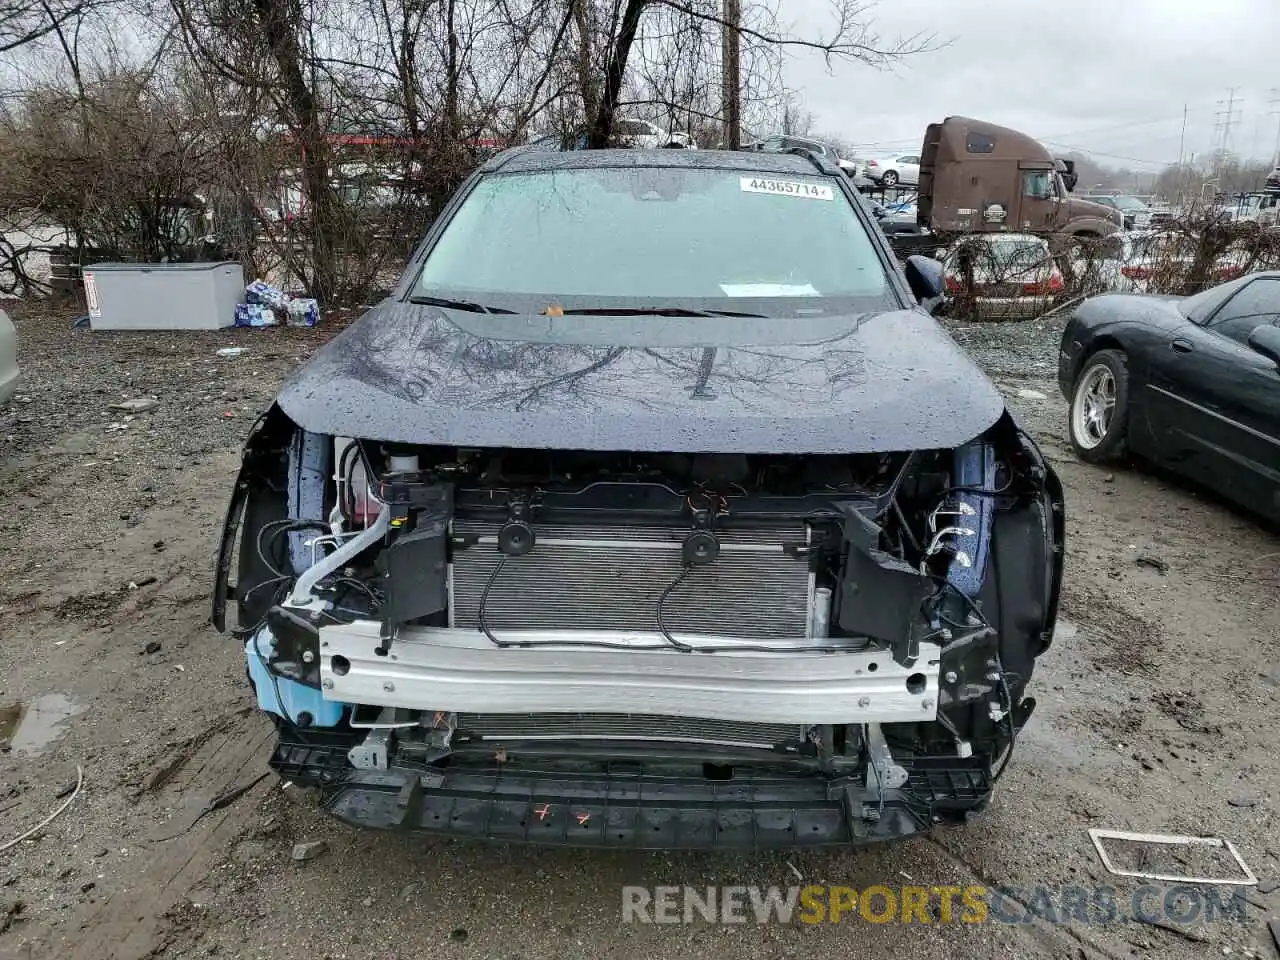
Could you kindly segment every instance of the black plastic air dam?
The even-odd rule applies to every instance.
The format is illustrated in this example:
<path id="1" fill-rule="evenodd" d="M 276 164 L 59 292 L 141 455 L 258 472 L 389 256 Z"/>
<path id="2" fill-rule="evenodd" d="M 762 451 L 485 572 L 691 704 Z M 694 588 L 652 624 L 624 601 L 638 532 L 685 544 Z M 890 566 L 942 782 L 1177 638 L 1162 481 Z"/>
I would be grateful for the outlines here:
<path id="1" fill-rule="evenodd" d="M 962 822 L 986 806 L 992 791 L 984 760 L 949 757 L 918 758 L 902 764 L 910 774 L 903 788 L 883 791 L 883 804 L 873 781 L 869 789 L 860 780 L 762 774 L 721 781 L 636 772 L 616 773 L 549 771 L 526 768 L 517 772 L 494 765 L 421 770 L 357 771 L 346 765 L 345 745 L 309 738 L 308 743 L 282 738 L 270 763 L 277 772 L 299 784 L 322 787 L 328 812 L 345 822 L 358 827 L 425 832 L 481 840 L 598 848 L 605 847 L 652 850 L 697 849 L 745 850 L 870 844 L 925 833 L 935 824 Z"/>

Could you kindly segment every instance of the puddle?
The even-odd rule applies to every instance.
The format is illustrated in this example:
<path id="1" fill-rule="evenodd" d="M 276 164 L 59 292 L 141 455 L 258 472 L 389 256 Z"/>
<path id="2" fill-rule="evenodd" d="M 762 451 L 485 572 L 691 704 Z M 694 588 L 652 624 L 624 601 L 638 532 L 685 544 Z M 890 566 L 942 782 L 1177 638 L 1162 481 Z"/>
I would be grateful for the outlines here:
<path id="1" fill-rule="evenodd" d="M 83 708 L 70 698 L 61 694 L 48 694 L 23 705 L 0 705 L 0 742 L 18 754 L 36 754 L 62 734 L 64 721 L 81 712 Z"/>

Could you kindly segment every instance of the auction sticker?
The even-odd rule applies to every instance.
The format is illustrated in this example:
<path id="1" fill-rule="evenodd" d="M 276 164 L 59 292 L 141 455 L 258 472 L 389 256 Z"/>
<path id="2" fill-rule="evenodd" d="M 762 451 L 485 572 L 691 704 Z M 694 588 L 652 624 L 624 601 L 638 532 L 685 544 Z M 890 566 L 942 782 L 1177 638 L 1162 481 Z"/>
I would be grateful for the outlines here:
<path id="1" fill-rule="evenodd" d="M 740 177 L 740 188 L 742 192 L 748 192 L 789 196 L 830 201 L 834 200 L 834 190 L 828 186 L 809 182 L 781 180 L 755 177 Z"/>

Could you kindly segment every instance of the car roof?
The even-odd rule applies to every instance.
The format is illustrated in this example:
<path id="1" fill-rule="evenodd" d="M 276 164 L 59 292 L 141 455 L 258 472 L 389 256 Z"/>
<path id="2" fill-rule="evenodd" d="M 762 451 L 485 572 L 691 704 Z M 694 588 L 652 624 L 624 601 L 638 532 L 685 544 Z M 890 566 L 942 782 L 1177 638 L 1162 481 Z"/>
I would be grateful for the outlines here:
<path id="1" fill-rule="evenodd" d="M 658 149 L 654 150 L 619 149 L 550 151 L 518 147 L 497 155 L 480 168 L 485 172 L 536 172 L 558 170 L 657 167 L 693 169 L 736 170 L 768 174 L 812 175 L 816 173 L 834 176 L 840 175 L 839 168 L 834 164 L 819 157 L 812 159 L 805 155 L 756 151 Z"/>

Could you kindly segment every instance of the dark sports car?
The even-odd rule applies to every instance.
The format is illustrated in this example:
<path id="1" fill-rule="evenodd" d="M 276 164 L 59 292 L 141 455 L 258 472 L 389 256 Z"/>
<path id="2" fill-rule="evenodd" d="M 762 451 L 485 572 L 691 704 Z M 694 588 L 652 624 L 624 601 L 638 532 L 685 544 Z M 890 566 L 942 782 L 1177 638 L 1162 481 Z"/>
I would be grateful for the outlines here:
<path id="1" fill-rule="evenodd" d="M 1121 295 L 1098 296 L 1082 303 L 1064 329 L 1059 362 L 1059 385 L 1070 403 L 1069 434 L 1079 457 L 1095 464 L 1119 459 L 1129 451 L 1171 469 L 1264 516 L 1280 520 L 1280 272 L 1250 274 L 1187 298 Z"/>
<path id="2" fill-rule="evenodd" d="M 348 822 L 507 840 L 629 847 L 747 847 L 872 842 L 963 819 L 985 805 L 1034 703 L 1024 692 L 1055 625 L 1065 524 L 1060 483 L 994 387 L 918 303 L 941 293 L 941 266 L 919 257 L 900 269 L 846 177 L 825 159 L 759 152 L 658 150 L 522 151 L 500 155 L 476 173 L 436 220 L 393 295 L 328 344 L 298 372 L 251 434 L 224 532 L 212 618 L 219 626 L 233 598 L 251 682 L 280 734 L 270 763 L 285 778 L 324 789 L 328 809 Z"/>

